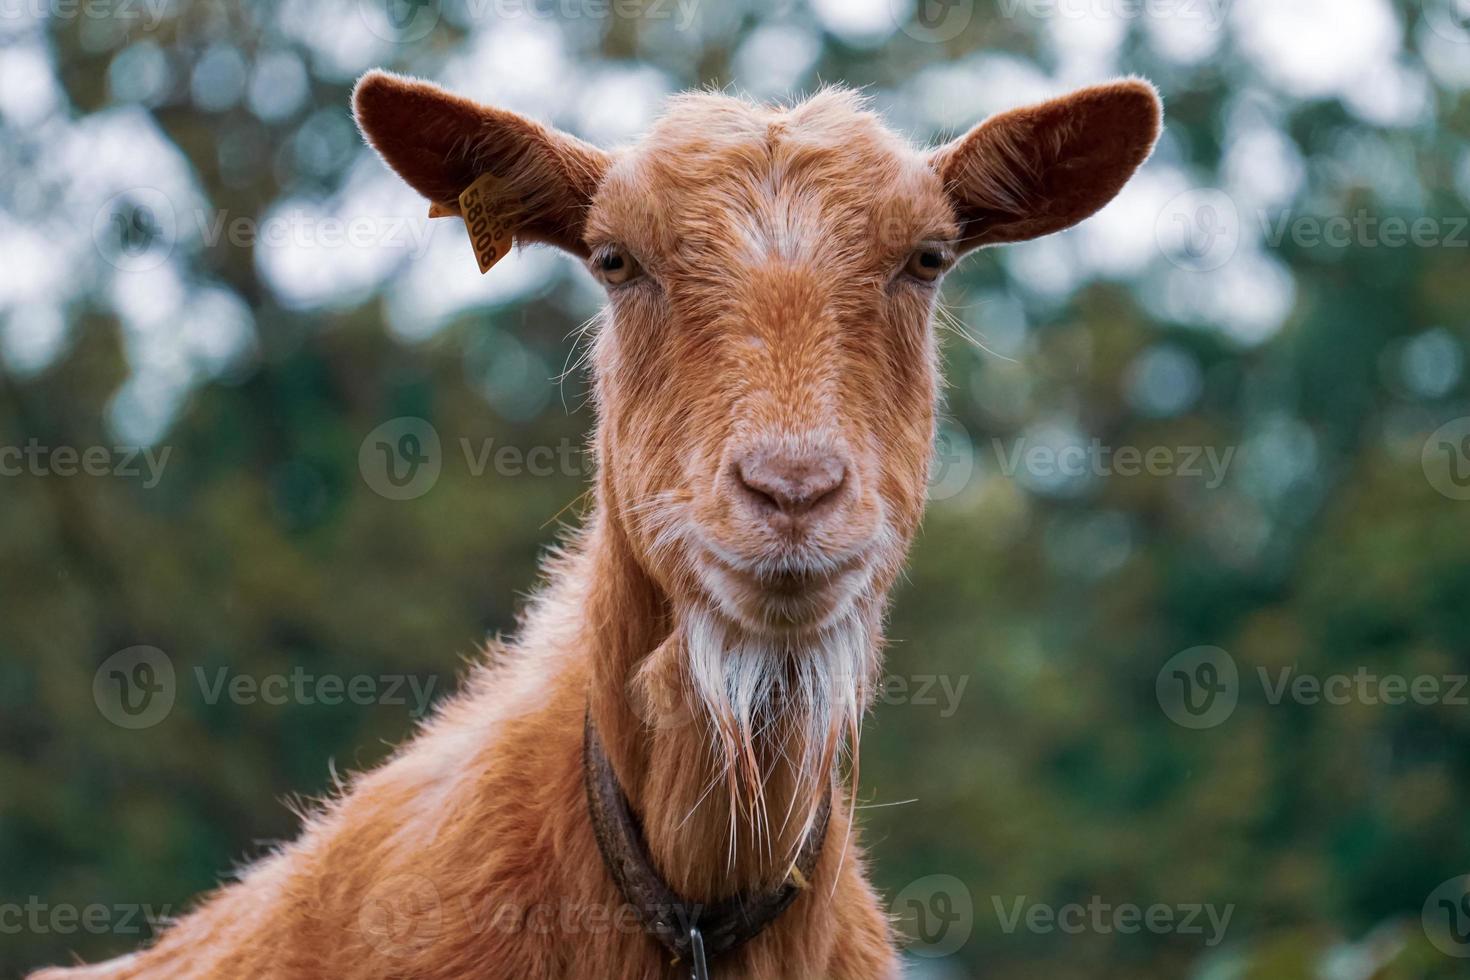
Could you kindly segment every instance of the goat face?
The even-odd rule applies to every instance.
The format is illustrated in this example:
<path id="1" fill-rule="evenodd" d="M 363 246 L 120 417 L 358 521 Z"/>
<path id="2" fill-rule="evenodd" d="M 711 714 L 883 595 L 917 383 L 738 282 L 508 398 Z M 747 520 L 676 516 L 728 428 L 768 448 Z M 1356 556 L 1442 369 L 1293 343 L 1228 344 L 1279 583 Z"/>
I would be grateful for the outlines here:
<path id="1" fill-rule="evenodd" d="M 365 77 L 354 94 L 359 125 L 384 158 L 431 201 L 450 204 L 483 173 L 493 173 L 516 205 L 518 239 L 553 243 L 584 258 L 610 296 L 594 348 L 602 503 L 677 609 L 712 614 L 747 633 L 793 636 L 821 629 L 860 604 L 873 612 L 896 574 L 921 515 L 932 438 L 937 370 L 931 318 L 939 279 L 958 255 L 976 246 L 1031 238 L 1072 225 L 1109 201 L 1150 151 L 1159 130 L 1158 98 L 1144 82 L 1119 82 L 997 116 L 940 150 L 918 152 L 889 131 L 849 91 L 829 90 L 791 108 L 765 107 L 711 93 L 679 97 L 647 137 L 630 150 L 610 154 L 511 113 L 478 105 L 429 85 L 377 72 Z"/>
<path id="2" fill-rule="evenodd" d="M 640 549 L 674 596 L 715 607 L 746 631 L 790 632 L 820 628 L 845 612 L 857 596 L 880 593 L 895 573 L 922 510 L 936 391 L 935 347 L 929 321 L 939 278 L 952 260 L 960 230 L 938 173 L 842 91 L 828 91 L 789 111 L 756 107 L 714 94 L 679 99 L 643 143 L 611 164 L 592 203 L 585 232 L 591 270 L 607 285 L 610 303 L 595 355 L 611 493 Z"/>

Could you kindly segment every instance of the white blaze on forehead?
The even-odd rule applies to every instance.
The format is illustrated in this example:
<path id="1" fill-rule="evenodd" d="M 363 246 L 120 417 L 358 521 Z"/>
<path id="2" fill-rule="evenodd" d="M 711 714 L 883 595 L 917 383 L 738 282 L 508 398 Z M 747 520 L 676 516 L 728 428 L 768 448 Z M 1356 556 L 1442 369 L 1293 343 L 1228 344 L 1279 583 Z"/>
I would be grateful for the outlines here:
<path id="1" fill-rule="evenodd" d="M 917 244 L 925 238 L 948 239 L 958 232 L 934 174 L 918 159 L 893 158 L 876 173 L 848 175 L 874 183 L 850 186 L 834 196 L 830 168 L 813 170 L 778 156 L 769 171 L 750 180 L 746 200 L 727 208 L 727 224 L 740 244 L 735 260 L 754 266 L 772 263 L 806 266 L 815 270 L 843 268 L 850 261 L 862 259 L 869 250 L 882 254 Z"/>
<path id="2" fill-rule="evenodd" d="M 821 194 L 786 175 L 782 166 L 778 164 L 757 185 L 758 196 L 750 208 L 737 214 L 732 225 L 738 233 L 741 246 L 740 260 L 755 266 L 774 261 L 784 264 L 813 262 L 820 258 L 822 244 L 830 239 L 829 217 L 823 214 Z"/>

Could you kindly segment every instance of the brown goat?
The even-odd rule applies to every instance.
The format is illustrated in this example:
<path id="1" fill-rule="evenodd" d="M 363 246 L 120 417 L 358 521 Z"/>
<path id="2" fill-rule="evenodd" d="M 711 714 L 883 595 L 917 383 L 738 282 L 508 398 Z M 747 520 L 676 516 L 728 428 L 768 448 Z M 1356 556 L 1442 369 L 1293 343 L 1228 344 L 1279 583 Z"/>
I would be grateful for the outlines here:
<path id="1" fill-rule="evenodd" d="M 850 806 L 858 730 L 879 664 L 885 601 L 921 517 L 934 428 L 938 358 L 931 320 L 939 279 L 959 255 L 978 246 L 1033 238 L 1068 227 L 1108 203 L 1151 151 L 1160 129 L 1160 103 L 1148 83 L 1124 80 L 995 117 L 936 151 L 913 150 L 846 90 L 828 89 L 790 108 L 759 106 L 719 94 L 682 95 L 639 145 L 608 153 L 522 117 L 459 98 L 430 84 L 373 71 L 355 89 L 355 115 L 369 143 L 442 214 L 485 174 L 519 241 L 550 243 L 584 258 L 610 296 L 594 345 L 597 481 L 587 524 L 554 562 L 513 643 L 496 649 L 410 743 L 310 819 L 300 837 L 220 889 L 144 951 L 101 965 L 41 971 L 36 977 L 261 978 L 688 978 L 628 903 L 594 823 L 583 737 L 595 739 L 645 842 L 648 864 L 676 895 L 694 905 L 786 888 L 796 897 L 759 934 L 714 960 L 717 977 L 878 979 L 898 975 L 897 950 L 882 906 L 866 879 Z"/>

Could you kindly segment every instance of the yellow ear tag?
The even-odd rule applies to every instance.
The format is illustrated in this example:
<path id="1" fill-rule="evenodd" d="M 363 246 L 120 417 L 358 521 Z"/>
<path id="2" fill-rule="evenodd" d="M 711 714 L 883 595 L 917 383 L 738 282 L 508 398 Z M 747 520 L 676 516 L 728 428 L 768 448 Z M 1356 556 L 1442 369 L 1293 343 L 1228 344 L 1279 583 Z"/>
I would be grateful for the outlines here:
<path id="1" fill-rule="evenodd" d="M 501 195 L 501 182 L 490 173 L 480 177 L 459 195 L 459 211 L 465 222 L 481 273 L 485 273 L 509 251 L 512 245 L 515 215 L 511 203 Z"/>

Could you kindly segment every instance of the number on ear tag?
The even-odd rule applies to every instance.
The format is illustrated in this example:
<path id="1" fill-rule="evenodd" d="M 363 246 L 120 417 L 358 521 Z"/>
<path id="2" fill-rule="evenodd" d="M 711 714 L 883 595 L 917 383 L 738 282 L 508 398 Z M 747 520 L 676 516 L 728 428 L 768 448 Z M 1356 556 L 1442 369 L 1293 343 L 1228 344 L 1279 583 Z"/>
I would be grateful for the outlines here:
<path id="1" fill-rule="evenodd" d="M 481 273 L 485 273 L 509 251 L 512 245 L 515 214 L 514 204 L 503 194 L 503 186 L 496 176 L 487 173 L 482 175 L 459 195 L 459 208 L 466 225 Z"/>

